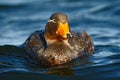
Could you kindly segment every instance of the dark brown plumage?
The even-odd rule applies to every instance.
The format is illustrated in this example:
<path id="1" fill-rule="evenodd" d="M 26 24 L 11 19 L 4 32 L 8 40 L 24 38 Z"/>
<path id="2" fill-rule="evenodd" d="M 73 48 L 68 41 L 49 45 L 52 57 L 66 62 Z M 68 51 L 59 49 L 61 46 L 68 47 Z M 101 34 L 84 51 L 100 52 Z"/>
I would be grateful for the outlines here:
<path id="1" fill-rule="evenodd" d="M 84 55 L 89 55 L 94 53 L 94 46 L 92 40 L 88 34 L 84 31 L 81 33 L 72 33 L 69 26 L 68 22 L 68 18 L 67 18 L 66 14 L 62 13 L 54 13 L 50 18 L 50 19 L 47 23 L 45 29 L 45 31 L 36 31 L 28 38 L 24 44 L 24 48 L 26 52 L 32 59 L 36 61 L 42 65 L 47 66 L 52 66 L 66 63 L 74 59 Z"/>

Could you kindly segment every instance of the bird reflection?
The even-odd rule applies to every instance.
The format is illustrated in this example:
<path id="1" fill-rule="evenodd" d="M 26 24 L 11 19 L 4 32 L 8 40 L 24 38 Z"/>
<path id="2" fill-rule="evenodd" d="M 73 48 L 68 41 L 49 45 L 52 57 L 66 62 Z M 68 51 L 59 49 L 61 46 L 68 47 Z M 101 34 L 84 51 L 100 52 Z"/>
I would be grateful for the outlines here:
<path id="1" fill-rule="evenodd" d="M 90 62 L 88 58 L 88 56 L 84 56 L 84 57 L 79 58 L 72 61 L 68 63 L 61 65 L 60 65 L 53 67 L 49 68 L 48 71 L 45 72 L 45 74 L 53 75 L 66 76 L 70 76 L 74 75 L 74 71 L 75 67 L 79 67 L 86 64 L 89 64 Z"/>

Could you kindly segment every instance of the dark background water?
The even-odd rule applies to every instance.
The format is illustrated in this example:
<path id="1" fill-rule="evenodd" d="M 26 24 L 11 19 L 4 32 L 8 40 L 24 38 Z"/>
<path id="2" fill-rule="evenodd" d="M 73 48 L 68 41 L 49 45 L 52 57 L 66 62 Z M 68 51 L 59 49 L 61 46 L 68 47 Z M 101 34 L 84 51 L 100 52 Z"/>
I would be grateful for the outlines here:
<path id="1" fill-rule="evenodd" d="M 0 0 L 0 80 L 20 80 L 24 79 L 33 80 L 72 80 L 89 79 L 87 80 L 94 79 L 100 80 L 102 79 L 106 79 L 110 80 L 116 79 L 120 80 L 120 0 Z M 79 60 L 75 63 L 73 64 L 69 64 L 72 66 L 68 67 L 64 66 L 55 68 L 44 68 L 34 64 L 33 62 L 28 59 L 23 49 L 19 48 L 18 46 L 24 42 L 30 34 L 36 30 L 40 30 L 45 28 L 44 27 L 50 15 L 55 12 L 66 12 L 69 18 L 69 22 L 72 30 L 75 31 L 80 32 L 85 29 L 91 36 L 93 38 L 95 46 L 95 50 L 96 50 L 95 54 L 86 59 Z"/>

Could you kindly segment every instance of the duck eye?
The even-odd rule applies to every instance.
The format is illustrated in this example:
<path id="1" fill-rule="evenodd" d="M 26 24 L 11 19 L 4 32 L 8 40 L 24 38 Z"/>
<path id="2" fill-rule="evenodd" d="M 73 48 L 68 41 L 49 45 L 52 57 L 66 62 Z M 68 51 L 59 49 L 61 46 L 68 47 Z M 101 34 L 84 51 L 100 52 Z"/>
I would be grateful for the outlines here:
<path id="1" fill-rule="evenodd" d="M 53 20 L 56 24 L 56 19 L 54 19 Z"/>
<path id="2" fill-rule="evenodd" d="M 56 23 L 56 19 L 51 19 L 53 20 L 48 20 L 48 22 Z"/>

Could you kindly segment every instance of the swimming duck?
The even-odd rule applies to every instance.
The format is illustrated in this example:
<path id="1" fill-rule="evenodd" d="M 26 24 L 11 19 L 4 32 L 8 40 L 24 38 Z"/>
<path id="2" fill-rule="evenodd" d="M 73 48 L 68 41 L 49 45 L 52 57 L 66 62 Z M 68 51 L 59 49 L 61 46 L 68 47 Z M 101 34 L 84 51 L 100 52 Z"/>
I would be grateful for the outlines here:
<path id="1" fill-rule="evenodd" d="M 57 13 L 59 12 L 52 14 L 47 23 L 44 31 L 39 30 L 32 33 L 25 42 L 24 44 L 24 48 L 27 54 L 35 61 L 39 63 L 44 66 L 52 66 L 57 65 L 64 64 L 73 60 L 81 56 L 86 55 L 90 55 L 94 53 L 94 47 L 93 42 L 89 35 L 84 31 L 81 33 L 75 32 L 71 32 L 71 30 L 69 26 L 68 19 L 67 15 L 64 13 Z"/>

